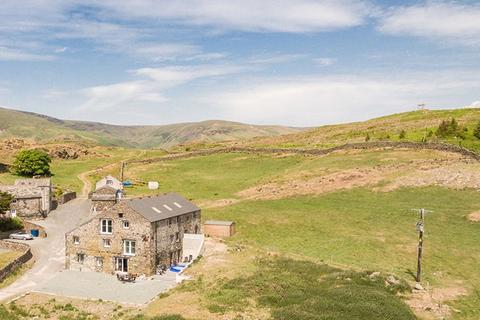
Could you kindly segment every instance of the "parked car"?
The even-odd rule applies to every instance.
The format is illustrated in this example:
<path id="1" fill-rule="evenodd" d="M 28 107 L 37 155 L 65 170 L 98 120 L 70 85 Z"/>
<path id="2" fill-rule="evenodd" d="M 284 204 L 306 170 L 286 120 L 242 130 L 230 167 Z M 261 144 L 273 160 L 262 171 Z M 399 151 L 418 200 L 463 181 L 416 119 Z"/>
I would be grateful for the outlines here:
<path id="1" fill-rule="evenodd" d="M 33 236 L 31 234 L 24 231 L 20 231 L 22 232 L 18 232 L 10 234 L 9 237 L 10 239 L 25 240 L 33 240 Z"/>

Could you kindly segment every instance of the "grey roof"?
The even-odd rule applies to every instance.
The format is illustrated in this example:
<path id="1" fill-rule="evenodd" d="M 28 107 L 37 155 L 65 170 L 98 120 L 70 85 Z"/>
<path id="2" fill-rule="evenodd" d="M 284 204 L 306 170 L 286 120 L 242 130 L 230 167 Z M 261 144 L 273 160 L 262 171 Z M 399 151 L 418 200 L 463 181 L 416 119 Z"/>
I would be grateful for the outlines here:
<path id="1" fill-rule="evenodd" d="M 51 178 L 31 178 L 29 179 L 16 179 L 13 185 L 6 185 L 4 186 L 0 185 L 0 191 L 5 192 L 12 194 L 15 198 L 20 199 L 42 198 L 42 190 L 51 188 Z"/>
<path id="2" fill-rule="evenodd" d="M 177 193 L 167 193 L 167 194 L 155 196 L 121 200 L 124 202 L 134 210 L 151 222 L 153 222 L 193 212 L 199 211 L 201 209 Z"/>
<path id="3" fill-rule="evenodd" d="M 215 225 L 230 226 L 236 222 L 232 221 L 228 221 L 212 220 L 208 220 L 203 223 L 206 225 Z"/>

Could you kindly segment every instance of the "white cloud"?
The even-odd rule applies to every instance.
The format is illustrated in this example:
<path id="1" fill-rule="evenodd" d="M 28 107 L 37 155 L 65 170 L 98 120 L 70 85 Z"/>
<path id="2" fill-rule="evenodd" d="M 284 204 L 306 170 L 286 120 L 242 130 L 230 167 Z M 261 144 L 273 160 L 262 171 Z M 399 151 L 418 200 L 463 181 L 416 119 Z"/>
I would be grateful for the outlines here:
<path id="1" fill-rule="evenodd" d="M 415 36 L 444 41 L 469 45 L 480 45 L 480 4 L 462 4 L 459 2 L 432 1 L 421 5 L 398 7 L 394 8 L 385 14 L 380 20 L 379 30 L 390 34 Z"/>
<path id="2" fill-rule="evenodd" d="M 133 104 L 142 103 L 162 103 L 168 101 L 168 90 L 198 79 L 217 77 L 240 72 L 244 69 L 243 68 L 232 66 L 201 65 L 203 66 L 183 67 L 143 68 L 132 71 L 135 76 L 142 78 L 141 80 L 131 81 L 114 84 L 98 86 L 82 89 L 81 93 L 87 100 L 81 105 L 80 110 L 103 110 L 116 107 L 123 108 Z"/>
<path id="3" fill-rule="evenodd" d="M 279 79 L 275 81 L 250 81 L 246 84 L 232 88 L 221 88 L 219 93 L 212 93 L 198 100 L 204 104 L 212 106 L 222 113 L 222 118 L 252 123 L 277 123 L 301 126 L 313 126 L 332 123 L 355 121 L 397 112 L 414 110 L 419 102 L 425 101 L 433 108 L 451 108 L 461 106 L 463 100 L 476 90 L 480 90 L 480 83 L 473 81 L 477 75 L 473 73 L 417 74 L 404 74 L 395 78 L 389 78 L 378 76 L 331 76 L 307 78 Z"/>
<path id="4" fill-rule="evenodd" d="M 55 59 L 55 57 L 51 55 L 48 55 L 32 53 L 16 49 L 0 46 L 0 60 L 7 61 L 50 61 Z"/>
<path id="5" fill-rule="evenodd" d="M 475 101 L 470 104 L 469 106 L 472 107 L 476 108 L 480 108 L 480 99 L 479 101 Z"/>
<path id="6" fill-rule="evenodd" d="M 156 0 L 141 0 L 126 2 L 119 6 L 117 1 L 104 0 L 101 5 L 109 8 L 117 15 L 125 17 L 138 17 L 170 19 L 178 23 L 189 25 L 202 25 L 224 29 L 250 31 L 297 32 L 314 32 L 353 27 L 364 23 L 371 10 L 371 6 L 360 0 L 252 0 L 196 0 L 178 1 Z"/>
<path id="7" fill-rule="evenodd" d="M 319 57 L 321 58 L 314 58 L 313 61 L 316 65 L 323 66 L 328 66 L 333 65 L 336 61 L 336 59 L 324 57 Z"/>

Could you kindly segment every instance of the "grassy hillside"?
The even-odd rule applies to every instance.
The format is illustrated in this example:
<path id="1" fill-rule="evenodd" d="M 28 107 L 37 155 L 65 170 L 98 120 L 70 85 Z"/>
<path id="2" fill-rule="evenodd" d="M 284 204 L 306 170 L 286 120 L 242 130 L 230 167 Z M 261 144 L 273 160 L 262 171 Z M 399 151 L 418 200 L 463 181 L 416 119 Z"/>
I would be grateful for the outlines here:
<path id="1" fill-rule="evenodd" d="M 268 137 L 258 138 L 241 143 L 248 146 L 277 147 L 293 148 L 297 147 L 306 148 L 329 147 L 350 142 L 364 142 L 368 134 L 370 141 L 384 140 L 389 141 L 396 141 L 403 140 L 420 142 L 425 136 L 428 141 L 441 141 L 455 144 L 476 150 L 480 150 L 480 139 L 473 137 L 473 130 L 480 120 L 480 108 L 472 109 L 434 110 L 428 110 L 408 112 L 386 116 L 362 122 L 322 126 L 312 130 L 276 137 Z M 453 137 L 438 137 L 434 134 L 440 123 L 455 117 L 462 129 L 467 128 L 464 132 L 465 140 Z M 403 130 L 405 134 L 403 139 L 399 136 Z"/>
<path id="2" fill-rule="evenodd" d="M 301 129 L 278 126 L 260 126 L 224 121 L 214 120 L 195 123 L 186 123 L 158 126 L 121 126 L 92 122 L 61 120 L 43 115 L 0 108 L 0 139 L 11 138 L 23 138 L 30 139 L 40 142 L 52 142 L 79 141 L 111 146 L 154 148 L 167 148 L 178 144 L 200 142 L 210 142 L 247 139 L 260 136 L 273 136 L 301 131 Z"/>
<path id="3" fill-rule="evenodd" d="M 236 220 L 238 232 L 228 243 L 233 252 L 241 251 L 238 257 L 222 256 L 198 264 L 192 271 L 198 281 L 154 302 L 146 312 L 152 316 L 161 314 L 167 305 L 176 314 L 202 314 L 201 318 L 187 315 L 186 319 L 204 319 L 239 318 L 272 319 L 262 314 L 271 310 L 273 319 L 283 319 L 280 314 L 287 309 L 299 311 L 289 314 L 291 319 L 316 318 L 307 316 L 311 307 L 326 315 L 323 319 L 347 318 L 358 319 L 398 319 L 411 316 L 398 305 L 395 316 L 378 315 L 364 308 L 365 314 L 351 318 L 349 312 L 362 312 L 357 307 L 330 316 L 336 298 L 342 306 L 358 295 L 355 279 L 351 284 L 332 283 L 332 289 L 338 286 L 346 289 L 345 296 L 326 288 L 318 288 L 325 297 L 320 299 L 307 283 L 299 281 L 295 272 L 288 271 L 290 263 L 300 270 L 310 268 L 297 260 L 312 261 L 339 267 L 343 270 L 375 271 L 390 274 L 413 283 L 416 264 L 417 234 L 414 227 L 419 216 L 410 209 L 424 207 L 434 211 L 427 219 L 427 231 L 424 256 L 424 284 L 430 290 L 423 295 L 406 298 L 423 320 L 445 315 L 454 319 L 478 319 L 480 278 L 476 270 L 480 263 L 479 238 L 480 224 L 469 221 L 467 215 L 480 209 L 480 198 L 476 189 L 480 180 L 480 164 L 459 155 L 430 150 L 368 151 L 355 150 L 320 156 L 241 154 L 220 154 L 163 162 L 128 165 L 126 177 L 138 184 L 127 190 L 128 196 L 177 190 L 203 207 L 203 219 Z M 365 301 L 354 302 L 358 307 L 364 303 L 374 305 L 370 289 L 362 288 Z M 160 190 L 149 191 L 143 183 L 152 180 L 160 181 Z M 269 260 L 271 256 L 292 257 L 297 262 L 278 262 Z M 184 299 L 197 301 L 194 307 L 183 307 Z M 385 296 L 388 305 L 393 306 L 398 303 Z M 259 263 L 253 258 L 266 256 L 267 260 Z M 282 270 L 281 276 L 269 275 L 270 269 L 277 273 Z M 279 299 L 275 290 L 285 290 Z"/>

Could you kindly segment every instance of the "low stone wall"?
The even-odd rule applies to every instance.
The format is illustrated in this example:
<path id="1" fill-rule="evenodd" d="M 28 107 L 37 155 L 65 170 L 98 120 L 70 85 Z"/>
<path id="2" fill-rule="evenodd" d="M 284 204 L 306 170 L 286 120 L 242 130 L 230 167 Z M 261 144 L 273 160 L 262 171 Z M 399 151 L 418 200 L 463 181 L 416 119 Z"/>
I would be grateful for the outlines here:
<path id="1" fill-rule="evenodd" d="M 233 152 L 248 153 L 273 154 L 278 153 L 289 153 L 311 155 L 326 155 L 337 151 L 352 150 L 394 149 L 434 150 L 445 152 L 457 153 L 470 158 L 480 161 L 480 154 L 465 148 L 451 144 L 427 142 L 426 143 L 406 141 L 393 142 L 391 141 L 377 141 L 375 142 L 349 143 L 346 144 L 324 149 L 272 148 L 260 148 L 238 147 L 216 148 L 182 153 L 170 154 L 162 157 L 140 160 L 131 161 L 130 163 L 150 163 L 175 160 L 201 156 L 205 156 L 222 153 L 231 153 Z"/>
<path id="2" fill-rule="evenodd" d="M 19 267 L 30 260 L 33 256 L 29 245 L 6 240 L 0 240 L 0 248 L 15 251 L 19 251 L 23 253 L 20 256 L 6 266 L 0 270 L 0 281 L 2 281 L 10 274 Z"/>
<path id="3" fill-rule="evenodd" d="M 69 192 L 62 194 L 57 200 L 60 205 L 68 202 L 75 199 L 77 197 L 76 192 Z"/>

